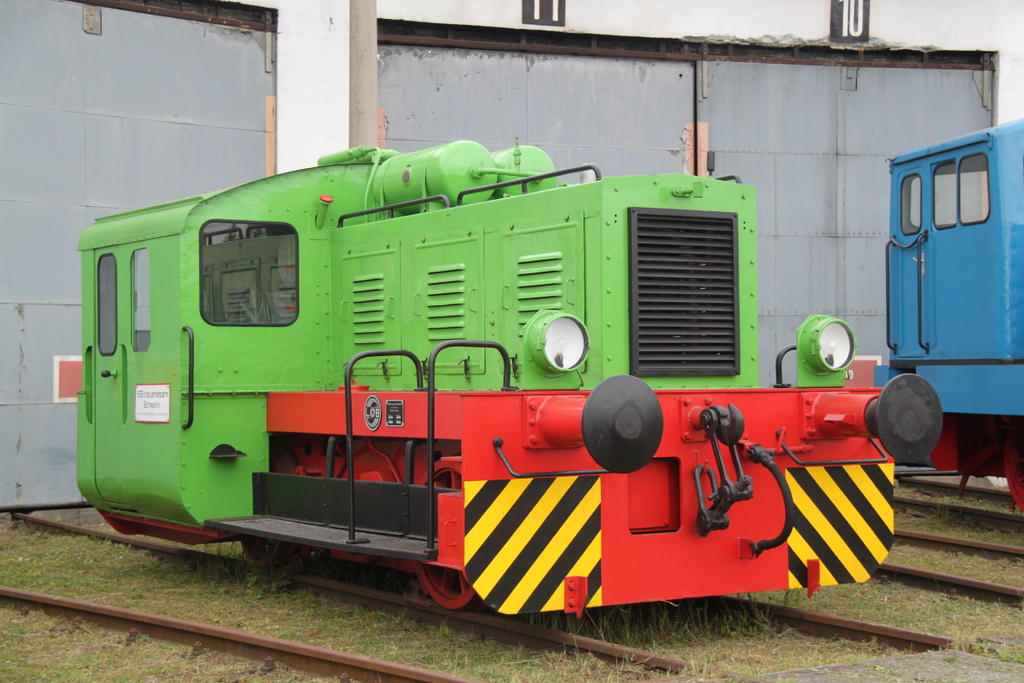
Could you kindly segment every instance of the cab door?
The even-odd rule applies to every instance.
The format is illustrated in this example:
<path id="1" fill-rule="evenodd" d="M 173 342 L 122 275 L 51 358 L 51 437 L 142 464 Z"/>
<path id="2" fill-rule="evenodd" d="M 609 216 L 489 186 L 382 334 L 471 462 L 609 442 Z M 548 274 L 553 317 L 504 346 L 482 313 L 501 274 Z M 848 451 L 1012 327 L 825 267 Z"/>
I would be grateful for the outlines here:
<path id="1" fill-rule="evenodd" d="M 102 498 L 116 508 L 135 510 L 139 495 L 154 495 L 153 481 L 163 478 L 157 461 L 174 461 L 171 445 L 177 442 L 177 425 L 172 422 L 172 412 L 177 416 L 180 411 L 174 392 L 180 391 L 179 372 L 174 361 L 178 356 L 178 335 L 154 347 L 153 330 L 152 260 L 154 252 L 160 254 L 159 241 L 99 249 L 95 251 L 96 319 L 91 383 L 94 393 L 96 460 L 96 487 Z"/>
<path id="2" fill-rule="evenodd" d="M 919 168 L 901 169 L 894 176 L 892 198 L 890 239 L 886 246 L 886 258 L 889 304 L 887 332 L 887 342 L 895 358 L 923 358 L 931 349 L 924 321 L 927 304 L 926 282 L 930 232 L 926 218 L 929 208 L 923 200 L 927 177 Z"/>
<path id="3" fill-rule="evenodd" d="M 96 455 L 96 486 L 101 496 L 109 503 L 124 503 L 122 480 L 123 456 L 122 442 L 127 406 L 128 359 L 124 341 L 126 334 L 123 321 L 125 276 L 124 250 L 119 248 L 97 249 L 95 266 L 96 290 L 95 361 L 91 366 L 92 377 Z"/>

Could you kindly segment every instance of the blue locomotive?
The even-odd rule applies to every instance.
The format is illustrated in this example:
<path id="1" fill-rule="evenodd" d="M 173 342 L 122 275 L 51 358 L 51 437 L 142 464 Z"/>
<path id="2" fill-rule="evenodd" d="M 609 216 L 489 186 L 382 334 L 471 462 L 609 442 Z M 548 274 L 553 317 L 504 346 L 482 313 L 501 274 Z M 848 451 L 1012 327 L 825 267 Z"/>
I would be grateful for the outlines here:
<path id="1" fill-rule="evenodd" d="M 887 336 L 891 363 L 880 368 L 875 380 L 883 382 L 895 374 L 911 372 L 927 379 L 939 393 L 944 413 L 942 436 L 931 458 L 935 468 L 953 470 L 963 475 L 961 487 L 969 475 L 1006 477 L 1016 505 L 1024 509 L 1024 400 L 1019 392 L 1024 385 L 1024 121 L 1016 121 L 900 155 L 891 161 L 890 238 L 886 246 Z"/>

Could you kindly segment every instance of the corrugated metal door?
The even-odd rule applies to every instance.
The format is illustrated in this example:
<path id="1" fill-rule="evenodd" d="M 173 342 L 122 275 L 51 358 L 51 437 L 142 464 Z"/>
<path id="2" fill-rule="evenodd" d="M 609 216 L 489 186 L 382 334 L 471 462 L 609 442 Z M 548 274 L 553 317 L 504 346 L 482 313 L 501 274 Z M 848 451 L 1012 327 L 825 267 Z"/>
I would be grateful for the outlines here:
<path id="1" fill-rule="evenodd" d="M 267 114 L 274 94 L 273 60 L 265 53 L 266 34 L 177 19 L 47 0 L 3 0 L 0 9 L 0 211 L 0 507 L 70 503 L 82 500 L 75 484 L 75 406 L 56 402 L 55 358 L 81 354 L 79 236 L 94 218 L 238 183 L 266 175 Z"/>
<path id="2" fill-rule="evenodd" d="M 849 321 L 857 332 L 860 355 L 886 355 L 884 246 L 888 236 L 889 173 L 887 159 L 908 150 L 992 125 L 981 71 L 908 68 L 863 68 L 710 62 L 703 71 L 699 117 L 709 122 L 709 147 L 717 152 L 717 174 L 736 174 L 759 190 L 759 277 L 762 384 L 775 382 L 771 360 L 779 350 L 795 342 L 795 328 L 811 313 L 835 314 Z M 792 359 L 787 361 L 788 382 L 794 379 Z"/>
<path id="3" fill-rule="evenodd" d="M 381 46 L 379 97 L 388 120 L 387 143 L 392 149 L 411 151 L 459 139 L 473 139 L 494 151 L 512 146 L 518 136 L 522 144 L 536 145 L 550 154 L 559 169 L 593 162 L 607 175 L 681 172 L 685 171 L 685 130 L 693 115 L 693 67 L 688 63 L 633 59 L 620 59 L 393 46 Z"/>

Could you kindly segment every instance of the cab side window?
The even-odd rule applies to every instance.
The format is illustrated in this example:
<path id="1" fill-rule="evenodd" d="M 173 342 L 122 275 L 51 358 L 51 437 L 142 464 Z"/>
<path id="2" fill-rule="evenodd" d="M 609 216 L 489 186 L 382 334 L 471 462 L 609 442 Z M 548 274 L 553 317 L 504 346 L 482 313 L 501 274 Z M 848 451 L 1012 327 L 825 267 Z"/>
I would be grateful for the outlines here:
<path id="1" fill-rule="evenodd" d="M 987 156 L 983 152 L 964 157 L 960 162 L 959 173 L 959 215 L 961 224 L 966 225 L 986 222 L 990 210 Z"/>
<path id="2" fill-rule="evenodd" d="M 987 222 L 990 212 L 988 162 L 986 153 L 974 153 L 966 156 L 959 160 L 944 161 L 935 167 L 933 179 L 933 191 L 934 223 L 936 228 L 943 229 L 951 228 L 957 225 L 972 225 Z"/>
<path id="3" fill-rule="evenodd" d="M 223 221 L 209 221 L 200 229 L 200 289 L 201 315 L 206 322 L 216 325 L 265 326 L 282 326 L 291 324 L 298 316 L 298 235 L 292 226 L 281 223 Z"/>

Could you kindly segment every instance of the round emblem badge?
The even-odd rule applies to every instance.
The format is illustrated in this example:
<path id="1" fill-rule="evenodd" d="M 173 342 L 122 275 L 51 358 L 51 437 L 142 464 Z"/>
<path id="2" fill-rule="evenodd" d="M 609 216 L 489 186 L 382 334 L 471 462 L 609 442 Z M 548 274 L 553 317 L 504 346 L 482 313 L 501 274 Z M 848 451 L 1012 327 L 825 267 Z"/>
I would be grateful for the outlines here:
<path id="1" fill-rule="evenodd" d="M 382 418 L 382 409 L 380 401 L 376 395 L 370 395 L 367 399 L 364 405 L 364 418 L 367 428 L 372 431 L 376 431 L 380 427 Z"/>

